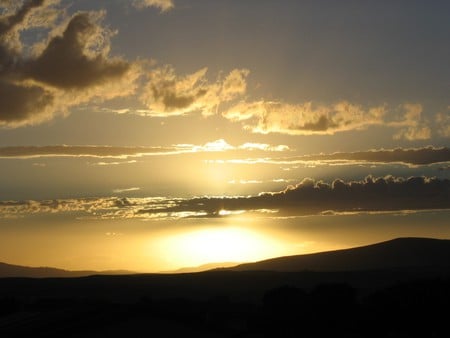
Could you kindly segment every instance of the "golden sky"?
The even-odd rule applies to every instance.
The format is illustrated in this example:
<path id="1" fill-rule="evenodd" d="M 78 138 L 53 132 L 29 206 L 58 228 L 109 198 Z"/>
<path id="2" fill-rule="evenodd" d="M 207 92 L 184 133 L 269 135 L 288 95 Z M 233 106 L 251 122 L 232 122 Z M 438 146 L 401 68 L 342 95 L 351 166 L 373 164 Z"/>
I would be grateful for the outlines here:
<path id="1" fill-rule="evenodd" d="M 450 177 L 450 86 L 449 3 L 445 1 L 297 1 L 121 0 L 113 1 L 63 0 L 5 1 L 0 1 L 0 261 L 16 264 L 52 266 L 69 269 L 126 269 L 142 271 L 161 271 L 213 262 L 252 261 L 275 256 L 329 250 L 404 236 L 449 237 Z"/>

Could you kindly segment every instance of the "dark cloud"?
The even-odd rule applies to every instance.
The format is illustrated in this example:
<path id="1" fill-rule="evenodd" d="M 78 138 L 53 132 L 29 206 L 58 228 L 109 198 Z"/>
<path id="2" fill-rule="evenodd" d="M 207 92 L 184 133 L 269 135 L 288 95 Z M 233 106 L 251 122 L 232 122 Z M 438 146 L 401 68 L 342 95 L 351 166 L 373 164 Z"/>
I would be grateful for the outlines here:
<path id="1" fill-rule="evenodd" d="M 328 117 L 324 115 L 320 115 L 317 121 L 313 122 L 307 122 L 302 126 L 298 126 L 292 129 L 307 130 L 309 130 L 315 132 L 319 132 L 324 131 L 322 132 L 338 127 L 338 124 L 329 119 Z"/>
<path id="2" fill-rule="evenodd" d="M 89 55 L 89 43 L 91 39 L 101 33 L 99 27 L 90 13 L 77 13 L 70 21 L 62 36 L 57 36 L 51 39 L 47 46 L 37 58 L 28 62 L 25 67 L 25 75 L 37 81 L 45 83 L 65 90 L 72 89 L 83 89 L 95 85 L 101 84 L 107 81 L 112 81 L 125 75 L 131 66 L 123 60 L 111 60 L 102 53 L 98 53 L 95 55 Z"/>
<path id="3" fill-rule="evenodd" d="M 67 157 L 88 157 L 111 158 L 124 158 L 136 156 L 160 154 L 170 153 L 176 151 L 176 148 L 146 147 L 125 147 L 103 146 L 73 146 L 57 145 L 55 146 L 22 146 L 0 147 L 0 157 L 7 158 L 19 158 L 42 157 L 69 156 Z"/>
<path id="4" fill-rule="evenodd" d="M 0 121 L 2 121 L 10 124 L 19 123 L 21 121 L 29 119 L 33 114 L 44 115 L 47 110 L 51 107 L 54 101 L 54 96 L 50 91 L 38 86 L 19 86 L 0 80 L 0 91 L 2 98 L 0 101 Z"/>
<path id="5" fill-rule="evenodd" d="M 58 17 L 62 18 L 64 11 L 53 8 L 59 2 L 37 0 L 26 1 L 12 14 L 0 16 L 0 87 L 2 98 L 0 105 L 0 126 L 15 127 L 43 122 L 52 119 L 55 115 L 67 113 L 70 107 L 89 101 L 93 98 L 108 99 L 133 93 L 135 87 L 134 83 L 140 74 L 140 68 L 138 64 L 128 62 L 122 59 L 109 57 L 111 31 L 100 24 L 105 12 L 80 12 L 70 17 L 65 25 L 56 25 L 46 38 L 35 45 L 32 53 L 25 53 L 20 37 L 22 31 L 41 26 L 48 26 L 50 22 L 57 22 Z M 44 20 L 37 20 L 36 16 L 43 15 L 45 11 L 51 17 Z"/>
<path id="6" fill-rule="evenodd" d="M 86 145 L 82 146 L 76 145 L 27 146 L 18 146 L 0 147 L 0 158 L 19 158 L 42 157 L 56 157 L 60 156 L 73 157 L 123 158 L 156 155 L 171 155 L 189 153 L 212 152 L 222 152 L 240 149 L 247 151 L 259 150 L 272 152 L 277 151 L 285 151 L 289 149 L 286 145 L 281 145 L 273 146 L 268 144 L 252 143 L 247 143 L 237 147 L 230 145 L 223 139 L 219 139 L 202 145 L 186 144 L 179 144 L 167 147 L 133 146 L 116 146 Z M 40 93 L 36 93 L 36 97 L 41 99 Z M 11 118 L 17 116 L 12 113 Z M 0 102 L 1 107 L 4 102 Z M 1 89 L 1 81 L 0 83 L 0 91 Z"/>
<path id="7" fill-rule="evenodd" d="M 222 198 L 204 197 L 178 201 L 171 207 L 159 210 L 160 213 L 171 213 L 194 212 L 212 216 L 220 215 L 222 210 L 234 211 L 239 210 L 246 210 L 277 209 L 281 215 L 307 215 L 333 211 L 338 212 L 374 212 L 429 209 L 445 209 L 450 208 L 450 180 L 424 177 L 396 178 L 389 176 L 382 178 L 374 178 L 370 176 L 364 180 L 347 182 L 337 179 L 330 184 L 310 179 L 305 179 L 300 183 L 294 186 L 290 186 L 283 191 L 271 193 L 262 193 L 258 196 L 246 197 L 226 197 Z M 151 214 L 155 211 L 145 209 L 138 212 Z"/>
<path id="8" fill-rule="evenodd" d="M 429 147 L 425 147 L 423 148 L 417 148 L 407 149 L 399 148 L 388 150 L 376 150 L 353 152 L 338 152 L 330 154 L 309 155 L 301 156 L 295 159 L 307 161 L 332 161 L 337 160 L 359 161 L 385 163 L 402 163 L 416 165 L 424 165 L 450 161 L 450 149 L 446 147 L 439 148 Z"/>
<path id="9" fill-rule="evenodd" d="M 42 6 L 45 2 L 45 0 L 30 0 L 24 2 L 23 6 L 15 13 L 10 15 L 4 16 L 0 22 L 0 35 L 4 36 L 5 34 L 9 32 L 22 23 L 23 23 L 28 14 L 35 8 Z"/>
<path id="10" fill-rule="evenodd" d="M 35 1 L 26 1 L 21 8 L 14 13 L 0 17 L 0 75 L 11 72 L 17 63 L 18 61 L 21 44 L 18 41 L 18 31 L 24 26 L 24 22 L 28 16 L 32 13 L 34 9 L 44 5 L 44 0 L 37 0 Z"/>

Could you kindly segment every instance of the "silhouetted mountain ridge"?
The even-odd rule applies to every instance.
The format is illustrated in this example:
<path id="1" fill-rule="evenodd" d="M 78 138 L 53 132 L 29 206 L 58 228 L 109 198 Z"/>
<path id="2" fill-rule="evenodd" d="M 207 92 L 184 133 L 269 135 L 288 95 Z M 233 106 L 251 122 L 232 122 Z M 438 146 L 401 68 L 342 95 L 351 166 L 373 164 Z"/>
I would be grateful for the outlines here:
<path id="1" fill-rule="evenodd" d="M 79 271 L 72 271 L 50 267 L 33 267 L 14 265 L 0 262 L 0 278 L 9 277 L 25 277 L 38 278 L 61 277 L 78 277 L 94 275 L 99 275 L 97 274 L 106 275 L 131 274 L 135 272 L 123 270 L 94 271 L 87 270 Z"/>
<path id="2" fill-rule="evenodd" d="M 387 269 L 397 268 L 450 267 L 450 240 L 424 238 L 406 237 L 354 248 L 309 254 L 279 257 L 251 263 L 246 263 L 228 269 L 235 271 L 275 271 L 279 272 L 300 271 L 357 271 Z"/>
<path id="3" fill-rule="evenodd" d="M 234 267 L 242 263 L 234 262 L 224 262 L 216 263 L 212 262 L 214 263 L 208 263 L 197 266 L 189 267 L 185 267 L 178 269 L 175 270 L 161 271 L 161 273 L 171 274 L 174 273 L 190 273 L 201 272 L 211 270 L 219 269 L 223 269 L 231 267 Z"/>
<path id="4" fill-rule="evenodd" d="M 361 271 L 406 268 L 445 268 L 450 267 L 450 240 L 426 238 L 399 238 L 374 244 L 346 249 L 299 255 L 279 257 L 251 263 L 245 263 L 230 267 L 230 263 L 214 263 L 206 264 L 196 268 L 185 268 L 169 272 L 165 274 L 193 273 L 192 272 L 221 270 L 234 271 L 262 271 L 285 272 L 318 271 L 317 272 Z M 95 275 L 113 275 L 136 274 L 136 272 L 122 270 L 100 271 L 71 271 L 49 267 L 29 267 L 0 263 L 0 278 L 7 277 L 26 277 L 37 278 L 60 277 L 81 277 Z"/>

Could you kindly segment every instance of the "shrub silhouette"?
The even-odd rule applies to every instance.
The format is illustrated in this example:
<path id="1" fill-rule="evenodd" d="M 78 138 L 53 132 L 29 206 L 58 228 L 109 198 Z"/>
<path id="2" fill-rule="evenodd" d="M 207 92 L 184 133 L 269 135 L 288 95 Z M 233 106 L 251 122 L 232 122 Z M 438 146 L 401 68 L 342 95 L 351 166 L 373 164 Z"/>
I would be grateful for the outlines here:
<path id="1" fill-rule="evenodd" d="M 348 284 L 342 283 L 335 283 L 331 284 L 321 284 L 315 287 L 310 293 L 311 299 L 311 309 L 313 316 L 311 323 L 315 326 L 315 330 L 332 333 L 333 332 L 344 332 L 353 331 L 355 327 L 357 309 L 356 294 L 356 290 Z"/>
<path id="2" fill-rule="evenodd" d="M 11 297 L 4 297 L 0 299 L 0 316 L 3 316 L 11 314 L 20 311 L 22 307 L 22 305 L 18 299 Z"/>

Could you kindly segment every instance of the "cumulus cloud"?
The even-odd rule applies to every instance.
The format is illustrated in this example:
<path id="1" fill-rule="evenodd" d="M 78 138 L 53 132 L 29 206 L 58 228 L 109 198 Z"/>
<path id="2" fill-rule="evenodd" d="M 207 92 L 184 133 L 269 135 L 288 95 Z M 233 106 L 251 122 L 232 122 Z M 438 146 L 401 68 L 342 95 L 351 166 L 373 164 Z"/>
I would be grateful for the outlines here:
<path id="1" fill-rule="evenodd" d="M 40 9 L 49 7 L 49 1 L 41 0 L 36 0 L 34 1 L 27 1 L 23 2 L 19 1 L 14 2 L 10 1 L 2 1 L 0 8 L 4 9 L 4 11 L 0 17 L 0 59 L 4 68 L 6 66 L 12 62 L 11 57 L 15 55 L 21 51 L 23 47 L 20 38 L 20 32 L 33 27 L 46 26 L 45 20 L 36 20 Z M 2 63 L 6 61 L 8 63 Z"/>
<path id="2" fill-rule="evenodd" d="M 333 134 L 339 131 L 364 129 L 371 125 L 378 125 L 383 123 L 383 117 L 386 112 L 386 106 L 379 106 L 367 108 L 346 101 L 342 101 L 332 105 L 315 105 L 311 102 L 307 102 L 302 104 L 291 104 L 275 101 L 264 101 L 248 102 L 242 101 L 221 114 L 230 121 L 242 121 L 246 129 L 256 133 L 281 133 L 295 135 L 328 134 Z"/>
<path id="3" fill-rule="evenodd" d="M 21 124 L 25 121 L 38 121 L 47 119 L 52 116 L 55 98 L 52 92 L 42 87 L 30 85 L 29 86 L 17 85 L 0 80 L 0 92 L 2 96 L 2 100 L 0 102 L 0 125 L 5 124 L 12 126 Z"/>
<path id="4" fill-rule="evenodd" d="M 0 105 L 0 126 L 15 127 L 32 124 L 37 124 L 50 119 L 59 114 L 67 114 L 70 107 L 89 101 L 94 98 L 104 100 L 133 93 L 135 89 L 135 82 L 140 75 L 140 66 L 136 63 L 130 63 L 122 59 L 109 57 L 110 39 L 114 32 L 101 25 L 105 12 L 78 12 L 66 20 L 61 20 L 64 12 L 53 7 L 59 3 L 53 0 L 22 1 L 17 6 L 8 6 L 8 10 L 0 18 L 0 89 L 2 93 L 2 101 Z M 33 52 L 26 52 L 20 38 L 20 33 L 36 27 L 47 27 L 51 24 L 57 25 L 46 38 L 34 45 Z"/>
<path id="5" fill-rule="evenodd" d="M 174 4 L 173 0 L 133 0 L 132 2 L 133 6 L 139 9 L 141 9 L 149 7 L 154 7 L 159 8 L 162 12 L 167 11 L 173 8 L 174 8 Z"/>
<path id="6" fill-rule="evenodd" d="M 249 73 L 247 69 L 234 69 L 223 79 L 219 77 L 214 83 L 209 83 L 206 76 L 207 68 L 201 69 L 194 73 L 183 76 L 178 76 L 172 66 L 167 65 L 153 70 L 148 74 L 149 80 L 140 99 L 150 110 L 148 115 L 161 117 L 182 115 L 197 111 L 206 116 L 215 114 L 220 103 L 230 101 L 244 94 L 246 90 L 246 78 Z"/>
<path id="7" fill-rule="evenodd" d="M 130 68 L 129 64 L 121 59 L 108 58 L 109 45 L 109 38 L 112 33 L 100 26 L 98 22 L 105 14 L 101 12 L 91 13 L 84 12 L 76 14 L 72 17 L 62 35 L 53 37 L 39 56 L 26 62 L 23 68 L 25 77 L 50 86 L 65 90 L 77 90 L 87 88 L 118 79 L 125 75 Z"/>
<path id="8" fill-rule="evenodd" d="M 316 104 L 308 102 L 293 104 L 276 101 L 268 101 L 263 100 L 251 102 L 242 101 L 221 113 L 225 118 L 235 122 L 243 123 L 244 128 L 253 132 L 265 134 L 272 133 L 278 133 L 292 135 L 332 135 L 338 132 L 366 129 L 371 126 L 384 126 L 397 129 L 393 139 L 424 140 L 431 138 L 431 130 L 427 121 L 422 117 L 423 107 L 419 104 L 406 103 L 391 110 L 386 104 L 376 106 L 366 107 L 362 105 L 346 101 L 342 101 L 332 104 Z"/>
<path id="9" fill-rule="evenodd" d="M 204 197 L 178 201 L 168 208 L 157 210 L 163 213 L 194 212 L 214 217 L 220 215 L 222 210 L 230 211 L 245 210 L 249 211 L 256 210 L 278 210 L 281 215 L 309 215 L 332 211 L 337 212 L 375 212 L 430 209 L 450 209 L 450 180 L 424 177 L 397 178 L 390 176 L 376 178 L 369 176 L 362 181 L 345 182 L 339 179 L 334 180 L 331 184 L 307 178 L 294 186 L 290 186 L 279 192 L 262 193 L 257 196 L 243 197 Z M 151 214 L 155 211 L 144 209 L 138 212 Z"/>

